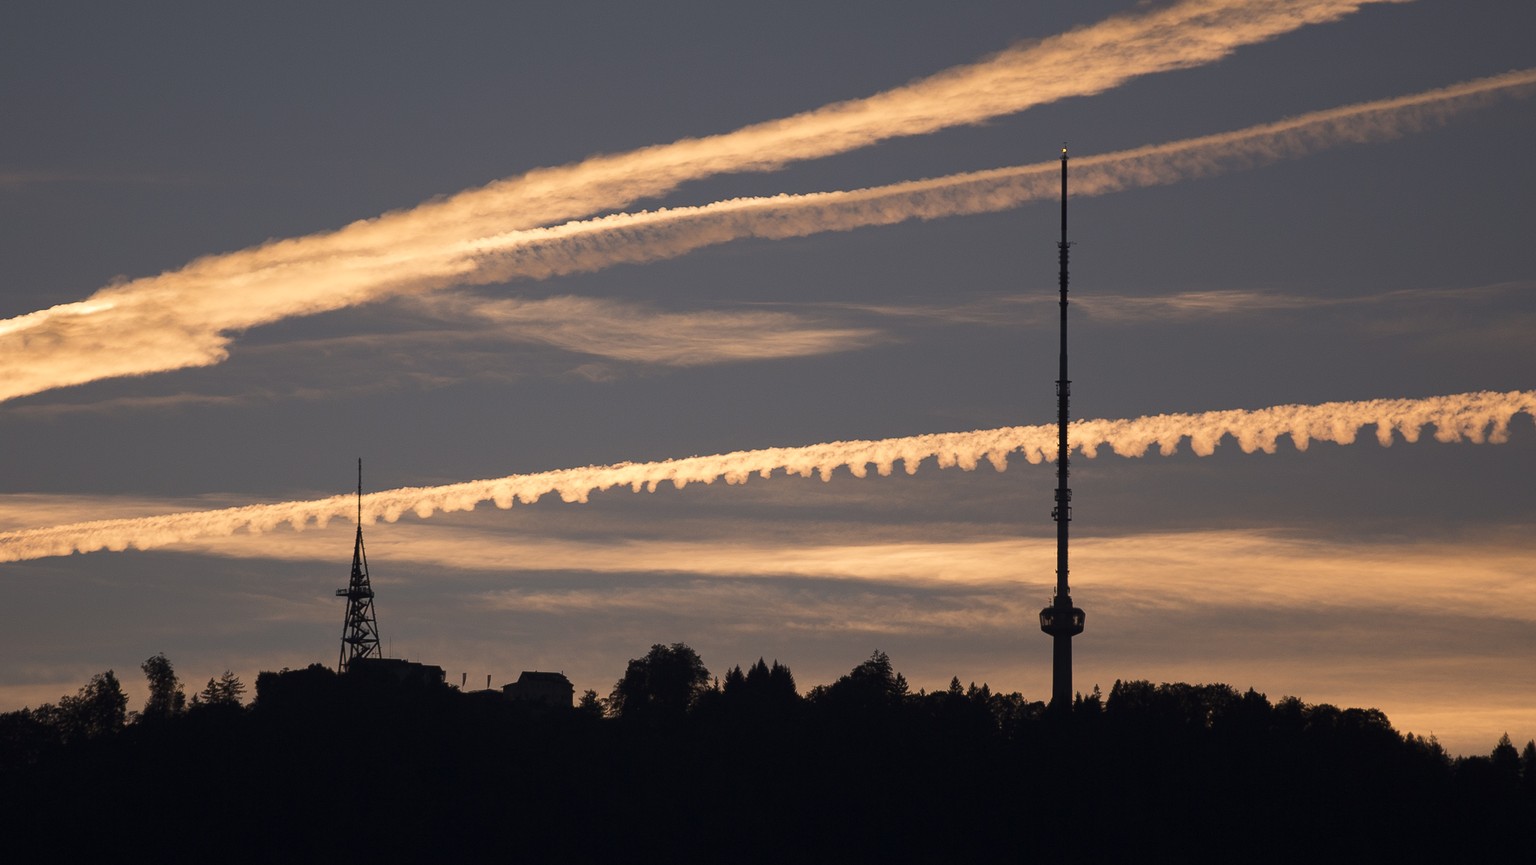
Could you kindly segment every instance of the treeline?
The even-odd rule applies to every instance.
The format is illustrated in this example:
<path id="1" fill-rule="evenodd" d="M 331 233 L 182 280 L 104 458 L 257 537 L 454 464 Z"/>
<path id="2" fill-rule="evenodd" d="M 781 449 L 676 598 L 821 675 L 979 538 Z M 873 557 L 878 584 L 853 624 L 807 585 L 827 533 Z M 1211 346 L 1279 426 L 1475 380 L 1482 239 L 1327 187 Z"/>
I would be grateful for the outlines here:
<path id="1" fill-rule="evenodd" d="M 1399 735 L 1380 711 L 1308 704 L 1220 686 L 1117 681 L 1106 696 L 1095 690 L 1064 711 L 955 679 L 945 691 L 914 691 L 879 651 L 836 681 L 801 691 L 787 666 L 761 660 L 714 677 L 690 647 L 657 644 L 632 661 L 607 696 L 587 691 L 574 709 L 336 673 L 322 666 L 260 674 L 249 707 L 238 679 L 227 675 L 188 700 L 162 655 L 144 663 L 151 694 L 142 712 L 129 714 L 116 676 L 105 672 L 59 704 L 0 715 L 0 811 L 22 833 L 53 841 L 68 858 L 145 852 L 159 861 L 669 861 L 772 862 L 1209 861 L 1465 861 L 1482 855 L 1529 856 L 1536 833 L 1536 741 L 1519 750 L 1505 736 L 1487 756 L 1450 758 L 1433 739 Z"/>

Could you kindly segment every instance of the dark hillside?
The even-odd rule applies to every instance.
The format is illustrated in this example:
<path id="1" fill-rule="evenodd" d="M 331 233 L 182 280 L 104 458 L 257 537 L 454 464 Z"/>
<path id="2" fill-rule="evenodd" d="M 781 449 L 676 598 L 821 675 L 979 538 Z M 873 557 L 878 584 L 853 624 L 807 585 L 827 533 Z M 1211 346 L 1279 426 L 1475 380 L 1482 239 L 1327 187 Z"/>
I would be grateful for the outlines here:
<path id="1" fill-rule="evenodd" d="M 837 681 L 799 695 L 787 667 L 734 668 L 718 686 L 688 670 L 668 672 L 656 652 L 691 649 L 655 646 L 648 678 L 631 667 L 602 712 L 589 694 L 585 708 L 555 708 L 441 687 L 391 685 L 316 668 L 261 675 L 253 705 L 225 702 L 90 725 L 61 725 L 59 706 L 0 715 L 1 807 L 13 832 L 57 841 L 69 856 L 147 851 L 156 860 L 666 862 L 1057 861 L 1052 846 L 1065 843 L 1079 861 L 1456 861 L 1529 849 L 1536 826 L 1536 746 L 1519 753 L 1506 739 L 1486 758 L 1449 759 L 1435 743 L 1397 734 L 1380 712 L 1279 700 L 1221 685 L 1121 683 L 1059 715 L 1021 697 L 974 686 L 914 695 L 880 652 Z"/>

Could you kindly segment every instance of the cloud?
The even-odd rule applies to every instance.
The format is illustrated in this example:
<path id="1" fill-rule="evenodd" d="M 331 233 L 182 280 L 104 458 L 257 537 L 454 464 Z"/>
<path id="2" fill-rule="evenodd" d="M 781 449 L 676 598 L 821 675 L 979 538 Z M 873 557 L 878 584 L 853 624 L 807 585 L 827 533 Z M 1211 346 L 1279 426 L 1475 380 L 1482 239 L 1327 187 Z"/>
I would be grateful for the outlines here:
<path id="1" fill-rule="evenodd" d="M 537 279 L 678 257 L 705 247 L 744 238 L 783 239 L 827 232 L 1005 210 L 1030 201 L 1056 198 L 1060 193 L 1058 160 L 855 190 L 729 199 L 705 205 L 614 214 L 542 228 L 522 229 L 465 242 L 464 253 L 478 262 L 462 279 L 466 282 L 496 282 L 517 279 Z M 1485 105 L 1501 96 L 1526 95 L 1536 88 L 1536 70 L 1521 70 L 1418 94 L 1342 107 L 1234 131 L 1111 153 L 1074 158 L 1071 186 L 1073 196 L 1092 196 L 1209 177 L 1307 155 L 1331 147 L 1387 140 L 1443 123 L 1461 111 Z"/>
<path id="2" fill-rule="evenodd" d="M 384 636 L 400 654 L 480 677 L 510 681 L 519 669 L 562 669 L 579 685 L 606 691 L 629 658 L 653 642 L 686 639 L 715 671 L 765 655 L 791 663 L 802 687 L 833 680 L 876 648 L 887 650 L 915 687 L 941 688 L 952 675 L 1039 698 L 1049 687 L 1049 642 L 1035 629 L 1035 615 L 1051 594 L 1054 539 L 1020 537 L 1001 527 L 940 524 L 888 514 L 872 523 L 825 524 L 802 509 L 801 516 L 768 540 L 749 531 L 698 532 L 698 524 L 658 515 L 620 521 L 630 535 L 614 537 L 579 511 L 551 512 L 548 519 L 464 513 L 430 524 L 407 520 L 366 532 Z M 1271 695 L 1383 708 L 1400 729 L 1437 734 L 1453 750 L 1484 753 L 1505 729 L 1525 739 L 1536 727 L 1536 714 L 1517 687 L 1536 638 L 1536 551 L 1526 525 L 1484 525 L 1451 536 L 1333 537 L 1274 527 L 1079 535 L 1072 545 L 1073 598 L 1088 611 L 1088 630 L 1077 642 L 1077 681 L 1083 689 L 1127 677 L 1164 681 L 1224 681 Z M 242 674 L 334 658 L 341 609 L 328 590 L 345 583 L 352 528 L 338 523 L 324 530 L 194 539 L 161 552 L 126 556 L 106 581 L 69 559 L 11 566 L 7 585 L 39 594 L 26 608 L 78 618 L 81 606 L 141 605 L 131 623 L 121 672 L 162 647 L 178 663 L 205 639 L 212 648 L 183 676 L 199 682 L 229 666 Z M 11 631 L 17 663 L 0 686 L 0 704 L 19 705 L 69 694 L 105 663 L 99 634 L 90 652 L 32 665 L 33 641 L 56 639 L 49 623 L 29 620 Z M 79 496 L 54 501 L 50 514 L 85 507 L 139 513 L 167 503 L 155 500 L 122 502 Z M 282 653 L 250 654 L 246 642 L 290 646 Z M 231 608 L 243 610 L 235 634 L 227 630 Z"/>
<path id="3" fill-rule="evenodd" d="M 529 245 L 515 233 L 577 218 L 669 192 L 687 181 L 728 172 L 769 171 L 794 161 L 843 153 L 894 138 L 976 123 L 1061 99 L 1103 92 L 1138 76 L 1214 63 L 1243 45 L 1266 41 L 1307 25 L 1337 20 L 1367 4 L 1368 0 L 1284 0 L 1258 5 L 1241 0 L 1188 0 L 1138 15 L 1122 16 L 1041 40 L 888 91 L 709 137 L 689 139 L 536 171 L 328 232 L 199 259 L 178 270 L 108 286 L 81 302 L 63 304 L 0 322 L 0 400 L 97 380 L 217 364 L 226 359 L 232 335 L 266 323 L 471 282 L 504 279 L 508 261 L 486 262 L 485 253 Z M 518 256 L 518 267 L 532 274 L 541 255 L 570 255 L 568 240 L 560 251 L 533 249 Z"/>
<path id="4" fill-rule="evenodd" d="M 446 293 L 406 299 L 362 327 L 374 328 L 366 333 L 263 342 L 245 346 L 220 378 L 219 393 L 184 392 L 16 405 L 6 410 L 9 417 L 47 420 L 67 416 L 141 410 L 175 410 L 192 406 L 226 406 L 291 399 L 312 401 L 406 388 L 431 388 L 468 380 L 574 375 L 598 382 L 619 379 L 632 367 L 687 367 L 784 359 L 860 350 L 892 339 L 878 328 L 840 326 L 827 322 L 825 309 L 814 316 L 757 309 L 665 311 L 632 301 L 565 296 L 534 300 L 486 298 L 468 293 Z M 608 363 L 557 358 L 568 354 L 605 359 Z M 284 388 L 272 382 L 301 381 L 303 386 Z M 520 354 L 507 351 L 516 344 L 531 347 Z"/>
<path id="5" fill-rule="evenodd" d="M 67 172 L 43 171 L 0 171 L 0 188 L 15 187 L 66 182 L 74 182 L 86 179 L 84 175 Z"/>
<path id="6" fill-rule="evenodd" d="M 0 189 L 65 183 L 128 184 L 185 184 L 192 181 L 188 177 L 150 174 L 105 174 L 90 172 L 47 170 L 0 171 Z"/>
<path id="7" fill-rule="evenodd" d="M 1407 308 L 1451 302 L 1460 305 L 1502 297 L 1510 294 L 1531 293 L 1536 284 L 1527 280 L 1464 288 L 1404 289 L 1348 297 L 1305 295 L 1292 293 L 1237 290 L 1196 291 L 1157 296 L 1101 295 L 1086 296 L 1073 300 L 1092 318 L 1113 323 L 1140 323 L 1148 321 L 1189 321 L 1217 317 L 1265 314 L 1276 312 L 1308 312 L 1321 309 L 1394 307 Z"/>
<path id="8" fill-rule="evenodd" d="M 1536 714 L 1507 685 L 1536 644 L 1536 548 L 1522 525 L 1487 526 L 1453 538 L 1331 539 L 1285 530 L 1247 528 L 1078 537 L 1072 542 L 1074 599 L 1089 612 L 1089 628 L 1077 645 L 1079 687 L 1137 676 L 1159 681 L 1222 681 L 1304 699 L 1385 708 L 1399 729 L 1438 734 L 1454 750 L 1485 751 L 1502 731 L 1536 730 Z M 370 533 L 371 558 L 398 579 L 385 592 L 402 614 L 420 597 L 450 595 L 458 616 L 550 632 L 572 627 L 623 634 L 612 653 L 637 652 L 647 643 L 682 633 L 715 664 L 748 661 L 766 651 L 794 664 L 803 686 L 831 680 L 876 646 L 889 650 L 916 687 L 942 687 L 953 674 L 1041 696 L 1047 686 L 1048 644 L 1033 631 L 1036 612 L 1049 600 L 1055 541 L 920 524 L 897 525 L 905 540 L 867 540 L 865 526 L 844 525 L 805 544 L 788 538 L 767 545 L 752 536 L 688 541 L 688 529 L 660 526 L 662 538 L 613 542 L 456 525 L 446 532 L 414 522 Z M 349 539 L 340 531 L 193 544 L 188 549 L 220 556 L 334 561 L 339 580 Z"/>
<path id="9" fill-rule="evenodd" d="M 882 338 L 879 332 L 868 328 L 831 328 L 818 325 L 801 316 L 770 311 L 715 311 L 659 312 L 640 304 L 615 300 L 564 296 L 537 300 L 489 299 L 459 294 L 444 294 L 417 299 L 414 304 L 433 315 L 451 320 L 489 326 L 500 339 L 539 343 L 570 351 L 628 362 L 681 367 L 826 354 L 867 347 Z"/>
<path id="10" fill-rule="evenodd" d="M 1056 426 L 1042 425 L 864 441 L 844 441 L 792 448 L 775 448 L 652 462 L 583 467 L 422 488 L 404 488 L 365 495 L 360 505 L 364 522 L 395 521 L 408 512 L 424 519 L 436 514 L 471 510 L 486 500 L 505 510 L 518 503 L 530 504 L 553 492 L 566 502 L 587 502 L 592 494 L 618 487 L 654 491 L 665 482 L 680 490 L 692 483 L 740 485 L 754 475 L 767 478 L 776 472 L 828 480 L 837 469 L 846 467 L 854 477 L 866 478 L 872 465 L 880 476 L 889 476 L 900 461 L 909 475 L 925 460 L 934 459 L 940 468 L 974 469 L 984 460 L 1002 472 L 1011 454 L 1021 453 L 1029 463 L 1039 464 L 1056 451 Z M 1418 441 L 1425 427 L 1433 425 L 1438 442 L 1504 442 L 1511 422 L 1519 413 L 1536 418 L 1536 390 L 1501 393 L 1487 392 L 1423 398 L 1276 406 L 1264 409 L 1157 415 L 1125 420 L 1084 420 L 1071 424 L 1070 444 L 1091 459 L 1105 446 L 1120 456 L 1141 457 L 1154 448 L 1163 456 L 1174 454 L 1185 440 L 1196 455 L 1207 456 L 1229 435 L 1243 452 L 1274 453 L 1282 436 L 1303 452 L 1315 441 L 1353 444 L 1365 426 L 1375 426 L 1377 442 L 1387 447 L 1399 436 L 1409 443 Z M 205 538 L 268 533 L 285 524 L 301 531 L 312 522 L 324 529 L 333 518 L 351 519 L 357 503 L 345 496 L 146 517 L 94 521 L 0 532 L 0 561 L 15 561 L 101 550 L 148 549 Z"/>
<path id="11" fill-rule="evenodd" d="M 1139 533 L 1075 538 L 1071 549 L 1077 596 L 1111 599 L 1118 616 L 1145 617 L 1194 606 L 1220 611 L 1285 611 L 1376 610 L 1458 618 L 1488 618 L 1536 624 L 1536 543 L 1516 529 L 1489 527 L 1472 537 L 1374 541 L 1328 539 L 1273 530 L 1241 529 Z M 1010 595 L 1030 615 L 1049 601 L 1056 539 L 996 535 L 985 529 L 938 530 L 925 524 L 901 525 L 905 540 L 870 538 L 861 526 L 842 526 L 815 541 L 735 539 L 589 539 L 534 536 L 490 526 L 405 524 L 366 536 L 370 559 L 389 563 L 393 573 L 450 569 L 482 572 L 516 584 L 521 574 L 579 573 L 641 578 L 665 574 L 733 583 L 787 580 L 855 584 L 940 594 Z M 177 543 L 169 549 L 223 557 L 319 562 L 338 561 L 350 550 L 350 536 L 340 530 L 266 536 L 242 535 Z M 609 580 L 602 591 L 576 589 L 561 605 L 651 604 Z M 566 596 L 548 588 L 506 590 L 510 597 L 537 590 L 547 599 Z"/>
<path id="12" fill-rule="evenodd" d="M 1460 304 L 1498 299 L 1513 294 L 1536 291 L 1536 281 L 1509 281 L 1489 285 L 1460 288 L 1404 289 L 1344 297 L 1269 291 L 1225 289 L 1181 292 L 1160 295 L 1094 294 L 1072 297 L 1071 304 L 1096 320 L 1119 324 L 1189 320 L 1329 308 L 1427 305 L 1449 302 Z M 919 319 L 936 324 L 1016 326 L 1023 310 L 1032 321 L 1043 315 L 1055 316 L 1058 299 L 1054 294 L 1034 294 L 982 298 L 954 305 L 917 305 L 829 303 L 825 307 L 900 319 Z"/>

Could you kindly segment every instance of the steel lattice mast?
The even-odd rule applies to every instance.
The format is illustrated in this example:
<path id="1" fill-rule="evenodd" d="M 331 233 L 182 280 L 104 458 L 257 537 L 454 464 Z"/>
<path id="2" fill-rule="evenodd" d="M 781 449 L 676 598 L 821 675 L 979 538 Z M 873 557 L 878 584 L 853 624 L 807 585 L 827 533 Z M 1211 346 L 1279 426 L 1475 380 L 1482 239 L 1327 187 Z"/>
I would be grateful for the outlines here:
<path id="1" fill-rule="evenodd" d="M 336 591 L 336 596 L 348 599 L 342 634 L 338 670 L 345 673 L 352 661 L 361 658 L 381 658 L 380 644 L 373 603 L 374 593 L 371 586 L 362 533 L 362 460 L 358 459 L 357 530 L 349 586 Z"/>
<path id="2" fill-rule="evenodd" d="M 1070 244 L 1067 240 L 1067 183 L 1068 161 L 1067 149 L 1064 145 L 1061 152 L 1061 239 L 1059 243 L 1060 335 L 1059 375 L 1056 385 L 1058 404 L 1058 435 L 1057 486 L 1052 517 L 1057 525 L 1057 573 L 1056 589 L 1051 605 L 1040 611 L 1040 629 L 1053 637 L 1053 673 L 1051 707 L 1056 710 L 1069 710 L 1073 699 L 1071 638 L 1083 631 L 1085 615 L 1082 610 L 1072 605 L 1068 582 L 1068 541 L 1071 516 L 1071 491 L 1068 486 L 1069 468 L 1069 450 L 1068 435 L 1070 384 L 1067 359 L 1068 265 Z"/>

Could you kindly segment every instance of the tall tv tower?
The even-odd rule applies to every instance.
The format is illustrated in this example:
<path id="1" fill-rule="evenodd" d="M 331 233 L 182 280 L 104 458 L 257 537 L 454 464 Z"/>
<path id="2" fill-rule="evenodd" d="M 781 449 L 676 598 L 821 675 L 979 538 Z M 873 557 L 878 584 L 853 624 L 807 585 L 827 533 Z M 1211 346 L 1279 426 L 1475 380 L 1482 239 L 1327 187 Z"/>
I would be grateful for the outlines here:
<path id="1" fill-rule="evenodd" d="M 349 586 L 336 591 L 336 596 L 348 598 L 342 634 L 338 672 L 346 672 L 355 659 L 382 657 L 373 603 L 374 593 L 371 586 L 362 534 L 362 460 L 358 458 L 357 529 Z"/>
<path id="2" fill-rule="evenodd" d="M 1071 638 L 1084 631 L 1084 611 L 1072 605 L 1068 583 L 1068 539 L 1071 516 L 1071 491 L 1067 485 L 1069 473 L 1069 453 L 1068 432 L 1070 387 L 1067 358 L 1068 264 L 1070 244 L 1067 240 L 1067 184 L 1068 162 L 1067 148 L 1063 146 L 1061 153 L 1061 239 L 1059 243 L 1060 329 L 1059 377 L 1056 383 L 1058 407 L 1058 437 L 1057 486 L 1052 517 L 1057 525 L 1057 582 L 1052 604 L 1039 613 L 1041 631 L 1053 637 L 1053 675 L 1051 709 L 1059 711 L 1069 710 L 1073 699 Z"/>

